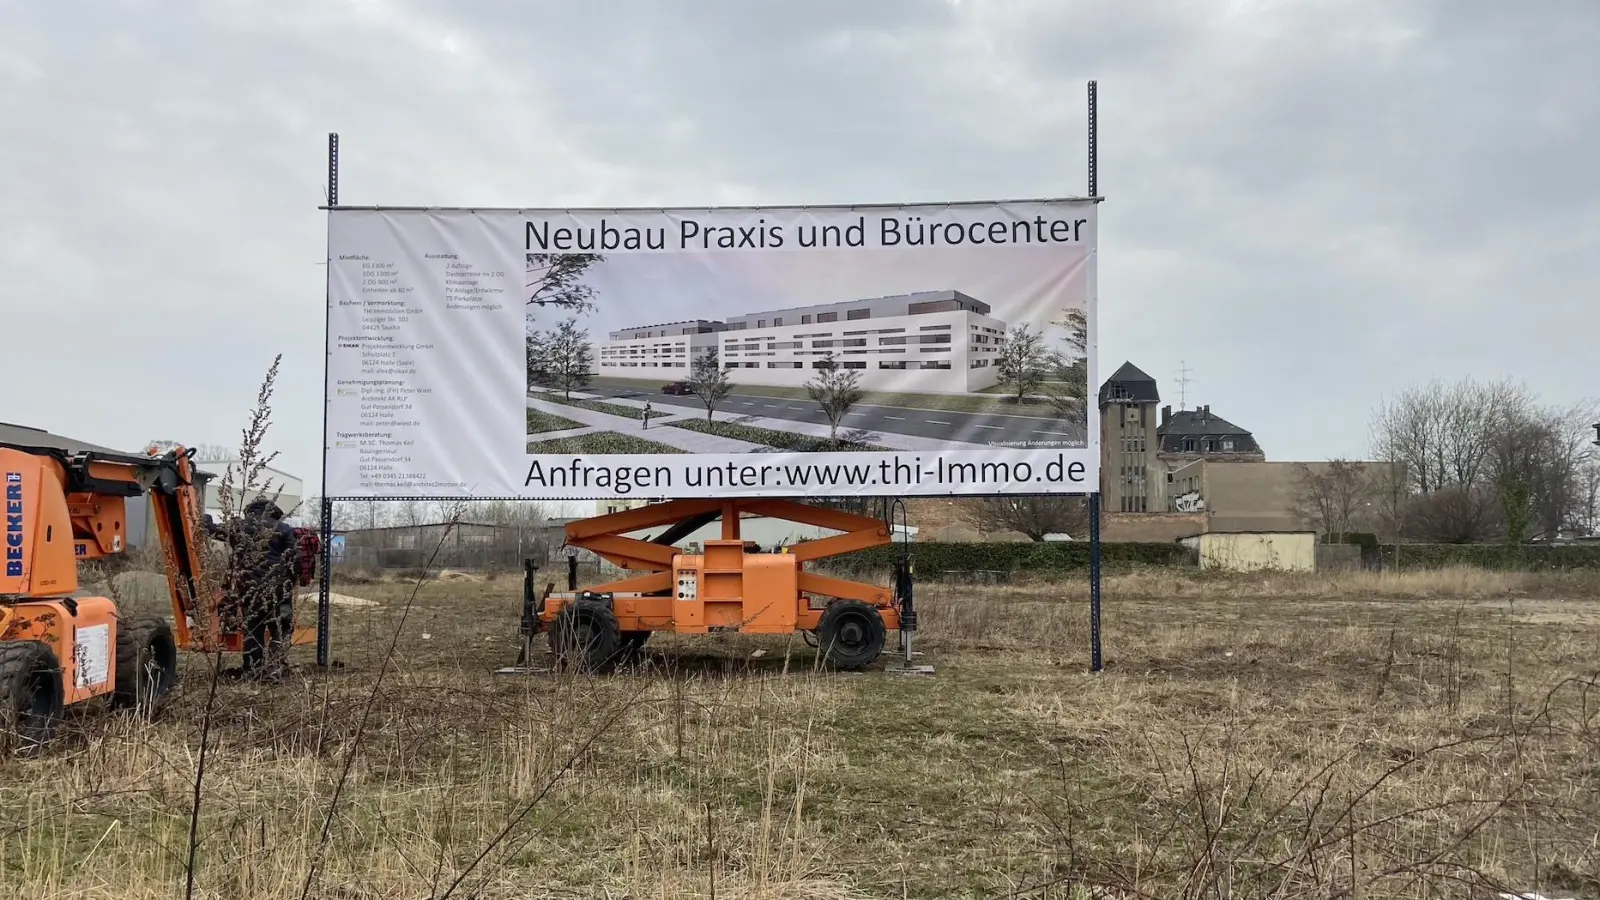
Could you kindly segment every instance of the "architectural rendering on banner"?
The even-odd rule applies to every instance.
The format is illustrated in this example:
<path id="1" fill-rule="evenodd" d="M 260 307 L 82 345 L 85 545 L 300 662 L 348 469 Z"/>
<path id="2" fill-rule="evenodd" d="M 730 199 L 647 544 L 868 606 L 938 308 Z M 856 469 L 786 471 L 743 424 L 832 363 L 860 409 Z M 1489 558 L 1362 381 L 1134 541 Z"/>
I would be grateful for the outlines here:
<path id="1" fill-rule="evenodd" d="M 1071 199 L 869 207 L 584 210 L 342 209 L 330 218 L 329 478 L 340 496 L 533 496 L 545 498 L 1081 493 L 1098 482 L 1098 412 L 1086 396 L 1094 377 L 1094 201 Z M 938 245 L 904 239 L 911 227 L 946 236 Z M 669 236 L 634 243 L 630 234 Z"/>
<path id="2" fill-rule="evenodd" d="M 865 390 L 965 394 L 995 387 L 1000 381 L 998 361 L 1006 339 L 1007 323 L 991 316 L 990 306 L 957 290 L 942 290 L 747 313 L 724 320 L 693 320 L 612 331 L 597 347 L 598 375 L 620 378 L 682 378 L 697 359 L 708 353 L 716 357 L 731 384 L 801 387 L 832 360 L 840 369 L 859 372 L 858 386 Z"/>

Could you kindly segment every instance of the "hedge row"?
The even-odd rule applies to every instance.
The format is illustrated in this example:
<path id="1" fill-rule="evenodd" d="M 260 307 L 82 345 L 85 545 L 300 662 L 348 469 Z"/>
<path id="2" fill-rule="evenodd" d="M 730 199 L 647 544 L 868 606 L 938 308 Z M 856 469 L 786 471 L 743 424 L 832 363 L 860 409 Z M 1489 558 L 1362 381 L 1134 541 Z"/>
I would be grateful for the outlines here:
<path id="1" fill-rule="evenodd" d="M 1600 546 L 1583 544 L 1525 545 L 1482 544 L 1402 544 L 1399 548 L 1398 565 L 1401 570 L 1469 566 L 1487 569 L 1517 571 L 1591 569 L 1600 568 Z M 1394 567 L 1396 559 L 1394 544 L 1384 544 L 1379 548 L 1381 563 L 1386 568 Z"/>
<path id="2" fill-rule="evenodd" d="M 827 438 L 721 421 L 710 423 L 698 418 L 674 421 L 666 424 L 672 427 L 738 440 L 792 452 L 878 451 L 884 448 L 847 440 L 831 441 Z"/>
<path id="3" fill-rule="evenodd" d="M 918 575 L 929 576 L 950 572 L 1088 570 L 1090 544 L 1082 542 L 973 543 L 913 541 L 911 545 L 912 560 Z M 1106 567 L 1159 566 L 1186 566 L 1195 564 L 1191 551 L 1176 543 L 1102 543 L 1101 564 Z M 891 546 L 873 548 L 827 560 L 830 568 L 860 570 L 887 568 L 904 557 L 904 544 L 898 543 Z"/>
<path id="4" fill-rule="evenodd" d="M 912 559 L 919 575 L 930 576 L 947 573 L 1087 570 L 1089 563 L 1088 542 L 973 543 L 917 541 L 912 543 Z M 1405 544 L 1400 547 L 1399 565 L 1401 570 L 1469 566 L 1495 570 L 1553 570 L 1600 569 L 1600 545 L 1461 545 Z M 1102 564 L 1110 570 L 1144 566 L 1195 566 L 1194 553 L 1174 542 L 1107 542 L 1102 544 Z M 878 547 L 828 560 L 828 567 L 848 571 L 883 570 L 901 559 L 905 547 L 898 543 L 887 547 Z M 1385 569 L 1394 566 L 1394 544 L 1375 546 Z"/>

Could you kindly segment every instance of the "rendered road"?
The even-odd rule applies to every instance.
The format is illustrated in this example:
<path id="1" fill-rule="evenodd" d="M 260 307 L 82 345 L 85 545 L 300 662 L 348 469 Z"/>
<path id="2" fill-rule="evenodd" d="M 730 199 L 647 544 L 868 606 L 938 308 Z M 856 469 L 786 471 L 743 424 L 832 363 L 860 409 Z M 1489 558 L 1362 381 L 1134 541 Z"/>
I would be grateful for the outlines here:
<path id="1" fill-rule="evenodd" d="M 1083 446 L 1083 431 L 1063 422 L 1011 415 L 915 409 L 858 404 L 852 408 L 841 423 L 841 430 L 862 430 L 979 444 L 1031 442 L 1036 446 Z M 732 393 L 717 406 L 717 413 L 738 414 L 809 423 L 826 426 L 828 421 L 815 402 L 808 400 L 774 398 Z M 682 407 L 705 414 L 705 406 L 697 397 L 690 395 L 672 395 L 635 388 L 623 388 L 595 385 L 584 389 L 586 393 L 615 398 L 650 402 L 655 408 Z"/>

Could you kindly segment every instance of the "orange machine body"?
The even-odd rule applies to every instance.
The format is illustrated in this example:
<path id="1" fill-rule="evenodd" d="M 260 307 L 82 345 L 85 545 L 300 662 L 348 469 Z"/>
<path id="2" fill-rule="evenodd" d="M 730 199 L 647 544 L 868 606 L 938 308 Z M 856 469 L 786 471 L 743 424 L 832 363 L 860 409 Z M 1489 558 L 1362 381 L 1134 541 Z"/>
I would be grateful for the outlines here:
<path id="1" fill-rule="evenodd" d="M 68 496 L 64 469 L 56 460 L 13 449 L 0 447 L 0 480 L 4 494 L 4 560 L 0 575 L 0 597 L 10 600 L 0 604 L 0 640 L 31 640 L 46 643 L 60 663 L 64 700 L 69 704 L 110 693 L 114 688 L 117 617 L 115 604 L 106 597 L 73 597 L 79 588 L 76 559 L 104 555 L 104 544 L 120 552 L 124 543 L 122 497 L 99 505 L 86 498 Z"/>
<path id="2" fill-rule="evenodd" d="M 755 634 L 783 634 L 817 629 L 828 599 L 857 600 L 876 608 L 887 630 L 900 628 L 898 612 L 888 588 L 816 574 L 804 568 L 810 562 L 892 542 L 889 525 L 881 519 L 782 500 L 676 500 L 568 523 L 567 544 L 592 551 L 619 566 L 642 574 L 588 588 L 588 595 L 608 595 L 621 632 L 667 631 L 690 634 L 726 629 Z M 745 513 L 814 525 L 843 533 L 795 545 L 780 553 L 753 552 L 739 534 L 739 520 Z M 705 541 L 702 554 L 682 554 L 671 543 L 720 517 L 723 539 Z M 546 592 L 537 618 L 546 625 L 555 621 L 563 607 L 574 602 L 580 594 Z M 670 525 L 654 542 L 627 537 L 626 533 Z"/>
<path id="3" fill-rule="evenodd" d="M 0 640 L 40 640 L 51 646 L 61 664 L 68 699 L 112 691 L 114 671 L 99 682 L 105 652 L 115 651 L 117 614 L 114 603 L 106 598 L 73 596 L 79 591 L 78 562 L 120 554 L 127 550 L 127 498 L 149 497 L 172 604 L 174 637 L 179 648 L 197 651 L 242 651 L 244 635 L 220 627 L 218 609 L 222 589 L 202 579 L 206 541 L 197 474 L 183 448 L 146 457 L 94 452 L 71 453 L 55 449 L 0 444 L 0 488 L 4 493 L 4 557 L 0 575 Z M 296 645 L 315 641 L 316 628 L 298 628 L 292 638 Z"/>

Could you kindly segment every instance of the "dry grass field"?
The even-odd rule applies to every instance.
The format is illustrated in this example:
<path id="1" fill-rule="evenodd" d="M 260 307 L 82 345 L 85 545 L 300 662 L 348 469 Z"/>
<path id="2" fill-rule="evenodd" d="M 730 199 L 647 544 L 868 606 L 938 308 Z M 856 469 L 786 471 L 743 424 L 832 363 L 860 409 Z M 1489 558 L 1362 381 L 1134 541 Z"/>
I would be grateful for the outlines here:
<path id="1" fill-rule="evenodd" d="M 1105 672 L 1088 674 L 1087 591 L 1081 582 L 1003 586 L 920 585 L 925 656 L 936 676 L 818 673 L 802 640 L 656 636 L 642 669 L 603 677 L 493 675 L 515 658 L 518 584 L 514 578 L 335 585 L 377 604 L 336 608 L 333 654 L 345 667 L 326 676 L 304 666 L 286 685 L 211 684 L 205 658 L 188 657 L 183 692 L 159 721 L 145 724 L 95 710 L 71 717 L 63 743 L 43 760 L 0 760 L 0 895 L 33 898 L 171 898 L 191 896 L 223 898 L 425 898 L 1494 897 L 1497 890 L 1541 891 L 1552 897 L 1600 897 L 1600 595 L 1595 577 L 1452 571 L 1391 576 L 1205 578 L 1168 574 L 1112 576 L 1105 585 Z M 135 579 L 122 579 L 126 604 L 149 607 Z M 205 770 L 194 805 L 204 734 Z"/>

